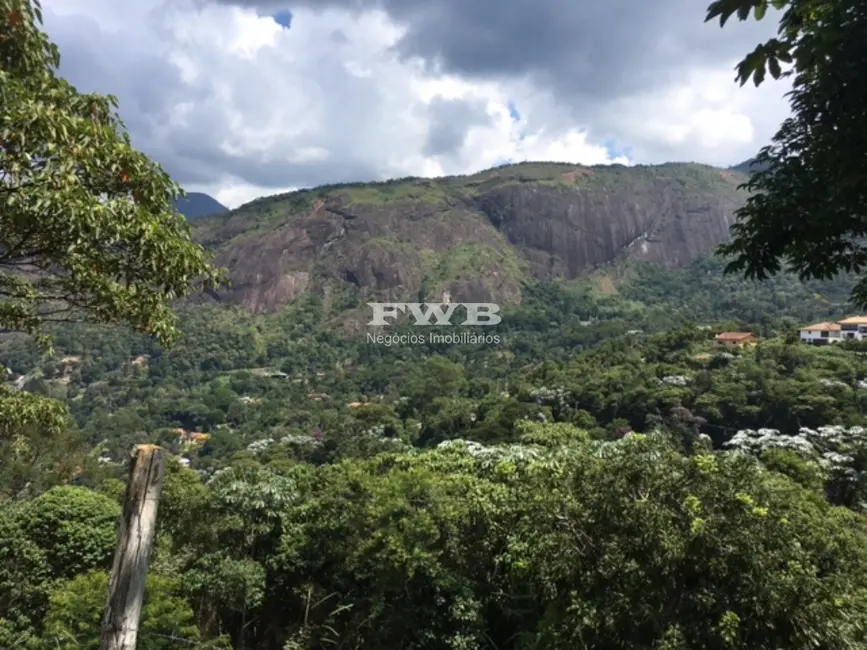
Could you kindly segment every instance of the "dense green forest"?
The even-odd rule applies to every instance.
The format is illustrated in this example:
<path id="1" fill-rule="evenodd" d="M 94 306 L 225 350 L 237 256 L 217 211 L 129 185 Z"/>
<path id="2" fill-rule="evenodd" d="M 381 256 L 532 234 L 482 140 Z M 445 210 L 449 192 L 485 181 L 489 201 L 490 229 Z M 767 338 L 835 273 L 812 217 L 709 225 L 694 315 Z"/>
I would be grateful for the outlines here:
<path id="1" fill-rule="evenodd" d="M 486 343 L 371 343 L 359 318 L 371 282 L 324 283 L 302 271 L 274 277 L 301 283 L 266 304 L 245 302 L 250 312 L 217 303 L 227 278 L 175 208 L 179 187 L 160 166 L 133 148 L 110 96 L 83 94 L 59 76 L 60 52 L 41 29 L 41 6 L 34 0 L 0 0 L 0 190 L 0 650 L 115 650 L 99 638 L 133 633 L 123 648 L 239 650 L 862 650 L 867 641 L 867 343 L 849 341 L 815 348 L 798 342 L 798 325 L 841 318 L 867 306 L 863 161 L 867 12 L 857 0 L 715 0 L 706 20 L 762 19 L 770 7 L 780 10 L 778 37 L 758 46 L 737 67 L 738 82 L 790 76 L 792 115 L 758 156 L 722 252 L 737 280 L 712 257 L 675 271 L 629 261 L 628 251 L 583 279 L 567 282 L 531 282 L 508 261 L 483 259 L 492 279 L 508 275 L 508 307 Z M 143 605 L 132 626 L 103 615 L 109 584 L 135 583 L 109 573 L 120 530 L 136 516 L 124 504 L 132 447 L 156 442 L 166 463 L 153 549 L 148 531 L 129 535 L 149 551 L 147 579 L 120 595 Z M 718 243 L 702 236 L 734 194 L 733 175 L 704 167 L 699 177 L 728 189 L 677 211 L 666 192 L 656 208 L 629 194 L 628 204 L 669 220 L 667 235 L 684 246 L 683 254 L 654 257 L 674 264 Z M 274 242 L 247 285 L 262 290 L 260 269 L 331 245 L 334 222 L 359 218 L 332 205 L 316 240 L 304 229 L 242 241 L 235 253 L 252 257 Z M 230 215 L 221 238 L 288 216 L 272 198 Z M 439 241 L 450 278 L 469 279 L 479 250 Z M 593 214 L 610 236 L 606 216 L 628 211 L 605 191 Z M 714 335 L 735 329 L 758 337 L 745 347 L 722 346 Z M 374 276 L 401 264 L 387 255 L 359 264 Z M 417 216 L 400 211 L 379 215 L 384 232 Z M 432 286 L 405 283 L 397 272 L 389 285 L 426 297 Z M 537 231 L 549 241 L 576 232 L 573 224 Z M 443 233 L 466 224 L 461 212 L 449 212 Z M 574 185 L 575 173 L 560 170 L 550 186 Z M 404 322 L 386 328 L 389 335 L 417 333 Z M 397 182 L 372 195 L 394 198 Z M 536 218 L 540 207 L 529 201 L 523 217 Z M 561 200 L 547 206 L 562 213 L 573 206 Z"/>
<path id="2" fill-rule="evenodd" d="M 759 285 L 722 276 L 719 261 L 704 259 L 678 272 L 641 264 L 610 268 L 580 282 L 527 285 L 522 306 L 504 313 L 497 344 L 384 346 L 324 325 L 336 317 L 318 297 L 307 296 L 279 315 L 259 316 L 215 304 L 182 307 L 182 340 L 170 350 L 122 329 L 80 325 L 56 329 L 53 356 L 41 355 L 31 340 L 9 335 L 0 346 L 9 391 L 54 397 L 70 411 L 70 427 L 27 439 L 4 439 L 0 467 L 0 648 L 96 648 L 130 449 L 136 443 L 155 442 L 174 452 L 159 512 L 159 533 L 139 639 L 146 650 L 182 647 L 271 649 L 354 648 L 751 648 L 778 645 L 832 647 L 863 634 L 867 536 L 860 513 L 866 497 L 867 360 L 856 346 L 810 347 L 797 342 L 798 324 L 848 315 L 849 282 L 801 284 L 787 275 Z M 752 349 L 720 349 L 712 339 L 718 331 L 753 330 L 761 342 Z M 207 434 L 191 441 L 178 430 Z"/>

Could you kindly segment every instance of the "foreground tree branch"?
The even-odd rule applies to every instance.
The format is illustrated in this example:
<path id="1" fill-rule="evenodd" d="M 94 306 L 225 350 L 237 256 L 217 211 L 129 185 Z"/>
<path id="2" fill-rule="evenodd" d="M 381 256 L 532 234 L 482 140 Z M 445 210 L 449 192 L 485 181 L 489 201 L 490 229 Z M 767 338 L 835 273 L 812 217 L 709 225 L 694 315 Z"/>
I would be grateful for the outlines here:
<path id="1" fill-rule="evenodd" d="M 206 251 L 192 240 L 187 221 L 174 209 L 172 201 L 183 192 L 159 166 L 134 149 L 118 115 L 115 97 L 81 93 L 56 74 L 61 56 L 40 28 L 41 14 L 39 3 L 31 0 L 0 0 L 0 186 L 0 288 L 16 287 L 14 299 L 0 299 L 0 326 L 42 335 L 41 304 L 62 296 L 82 318 L 107 323 L 125 323 L 168 344 L 177 337 L 172 300 L 224 282 L 225 274 L 211 266 Z"/>
<path id="2" fill-rule="evenodd" d="M 719 18 L 722 25 L 734 14 L 744 21 L 752 14 L 760 20 L 770 6 L 783 10 L 777 37 L 757 47 L 737 66 L 737 79 L 742 85 L 751 79 L 760 86 L 768 71 L 774 79 L 790 75 L 794 87 L 789 95 L 793 116 L 783 122 L 771 143 L 756 157 L 756 172 L 744 187 L 752 193 L 744 207 L 737 212 L 732 242 L 719 248 L 720 253 L 731 258 L 727 271 L 760 280 L 783 270 L 793 271 L 803 279 L 830 279 L 841 273 L 862 273 L 867 267 L 867 132 L 864 128 L 864 116 L 867 109 L 867 5 L 861 0 L 718 0 L 709 6 L 707 20 Z M 855 286 L 852 299 L 860 306 L 867 306 L 867 277 Z"/>

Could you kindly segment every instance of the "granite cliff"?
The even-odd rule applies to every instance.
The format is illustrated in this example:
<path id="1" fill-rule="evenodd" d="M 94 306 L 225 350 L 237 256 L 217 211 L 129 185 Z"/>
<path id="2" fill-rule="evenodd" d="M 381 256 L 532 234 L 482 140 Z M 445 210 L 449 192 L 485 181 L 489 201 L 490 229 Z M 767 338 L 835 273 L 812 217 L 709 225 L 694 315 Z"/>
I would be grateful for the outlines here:
<path id="1" fill-rule="evenodd" d="M 733 212 L 745 199 L 738 187 L 747 178 L 739 172 L 695 164 L 670 164 L 637 167 L 526 163 L 493 169 L 470 176 L 429 179 L 410 178 L 378 183 L 329 186 L 260 199 L 227 213 L 195 221 L 196 238 L 216 250 L 218 263 L 231 271 L 232 286 L 219 295 L 220 299 L 260 313 L 276 312 L 306 291 L 349 304 L 362 299 L 411 301 L 437 298 L 447 289 L 455 301 L 520 301 L 522 282 L 528 278 L 578 277 L 624 258 L 649 261 L 671 268 L 682 267 L 727 239 Z"/>

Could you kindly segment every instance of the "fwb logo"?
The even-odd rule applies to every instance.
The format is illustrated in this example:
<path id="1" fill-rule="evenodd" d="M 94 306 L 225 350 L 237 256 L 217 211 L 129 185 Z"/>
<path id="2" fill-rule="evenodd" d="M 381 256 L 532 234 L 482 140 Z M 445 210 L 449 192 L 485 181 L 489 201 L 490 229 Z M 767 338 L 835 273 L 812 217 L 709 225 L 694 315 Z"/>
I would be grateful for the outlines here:
<path id="1" fill-rule="evenodd" d="M 499 311 L 499 305 L 492 303 L 458 303 L 445 302 L 441 303 L 367 303 L 373 310 L 373 319 L 368 322 L 368 326 L 386 326 L 390 324 L 386 319 L 397 319 L 401 314 L 409 312 L 415 320 L 415 325 L 426 326 L 435 325 L 442 326 L 451 325 L 451 319 L 458 306 L 463 305 L 466 311 L 467 317 L 460 325 L 481 326 L 488 326 L 495 325 L 501 322 L 501 317 L 497 315 Z M 431 322 L 431 317 L 435 317 L 435 322 Z"/>

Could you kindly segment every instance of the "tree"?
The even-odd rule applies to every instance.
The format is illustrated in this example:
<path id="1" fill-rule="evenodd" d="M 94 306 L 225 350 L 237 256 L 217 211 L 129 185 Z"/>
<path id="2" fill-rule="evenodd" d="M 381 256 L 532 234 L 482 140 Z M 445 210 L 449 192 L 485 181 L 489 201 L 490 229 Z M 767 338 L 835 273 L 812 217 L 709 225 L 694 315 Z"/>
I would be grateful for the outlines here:
<path id="1" fill-rule="evenodd" d="M 109 568 L 117 537 L 117 523 L 121 513 L 120 506 L 105 495 L 81 487 L 57 487 L 21 506 L 19 519 L 23 532 L 43 553 L 54 577 L 68 578 L 94 568 Z"/>
<path id="2" fill-rule="evenodd" d="M 349 461 L 317 468 L 303 495 L 286 513 L 280 547 L 272 559 L 262 618 L 284 628 L 281 635 L 300 640 L 284 647 L 429 648 L 472 650 L 483 648 L 633 648 L 637 649 L 862 647 L 867 613 L 863 604 L 867 550 L 861 517 L 833 506 L 779 473 L 770 472 L 744 453 L 703 453 L 685 457 L 659 436 L 633 435 L 615 442 L 592 441 L 579 431 L 561 424 L 523 424 L 521 444 L 488 446 L 466 441 L 449 441 L 432 450 Z M 254 647 L 279 648 L 266 640 L 263 625 Z"/>
<path id="3" fill-rule="evenodd" d="M 37 498 L 26 502 L 0 507 L 0 647 L 28 648 L 26 639 L 37 631 L 47 610 L 49 594 L 59 581 L 96 569 L 107 569 L 110 565 L 117 533 L 117 520 L 120 514 L 120 506 L 107 497 L 83 488 L 64 487 L 53 489 Z M 104 606 L 105 590 L 96 595 Z M 33 648 L 45 647 L 38 644 Z"/>
<path id="4" fill-rule="evenodd" d="M 0 385 L 0 502 L 20 498 L 41 490 L 62 478 L 68 478 L 75 469 L 75 464 L 81 462 L 80 454 L 76 454 L 79 438 L 67 432 L 67 409 L 63 403 L 26 392 L 13 393 L 8 387 Z"/>
<path id="5" fill-rule="evenodd" d="M 59 51 L 40 28 L 42 20 L 39 0 L 0 0 L 0 331 L 20 331 L 34 336 L 43 349 L 50 350 L 47 324 L 85 319 L 101 323 L 124 323 L 154 336 L 160 343 L 169 344 L 178 336 L 172 300 L 223 283 L 225 273 L 212 267 L 203 247 L 193 242 L 189 226 L 172 205 L 181 190 L 160 167 L 134 149 L 116 112 L 115 97 L 80 93 L 58 75 Z M 36 439 L 66 430 L 67 408 L 52 399 L 15 396 L 7 386 L 0 386 L 0 449 L 4 450 L 0 471 L 5 475 L 10 466 L 28 461 Z"/>
<path id="6" fill-rule="evenodd" d="M 735 13 L 740 20 L 748 20 L 751 10 L 756 19 L 762 19 L 770 5 L 782 11 L 777 37 L 761 44 L 737 65 L 737 79 L 742 85 L 751 79 L 758 87 L 769 73 L 774 78 L 790 77 L 794 86 L 789 95 L 793 115 L 783 122 L 769 146 L 762 149 L 756 159 L 756 171 L 744 186 L 751 194 L 732 228 L 733 240 L 719 249 L 720 254 L 733 257 L 726 269 L 728 273 L 743 273 L 747 278 L 764 279 L 786 268 L 797 273 L 803 279 L 830 279 L 841 273 L 860 273 L 867 264 L 867 196 L 862 189 L 867 176 L 864 154 L 867 149 L 867 134 L 863 127 L 863 116 L 867 106 L 867 6 L 859 0 L 717 0 L 708 7 L 707 21 L 719 17 L 721 26 Z M 857 282 L 851 296 L 858 305 L 867 306 L 867 277 Z"/>
<path id="7" fill-rule="evenodd" d="M 51 595 L 51 604 L 46 618 L 43 639 L 44 647 L 74 650 L 84 649 L 95 650 L 99 649 L 100 621 L 104 599 L 103 595 L 108 588 L 109 574 L 103 571 L 95 571 L 80 575 L 60 586 Z M 201 634 L 194 621 L 194 614 L 188 602 L 178 595 L 177 581 L 163 576 L 153 575 L 148 577 L 142 616 L 139 646 L 140 650 L 167 650 L 180 647 L 195 647 L 225 650 L 226 646 L 222 639 L 200 644 Z"/>
<path id="8" fill-rule="evenodd" d="M 169 343 L 177 337 L 172 301 L 197 289 L 211 288 L 224 281 L 224 273 L 211 266 L 204 248 L 192 241 L 189 226 L 172 205 L 181 190 L 159 166 L 134 149 L 116 110 L 115 97 L 80 93 L 57 74 L 60 52 L 40 28 L 42 20 L 39 0 L 0 0 L 0 200 L 0 328 L 43 336 L 46 322 L 88 319 L 106 323 L 125 323 L 155 336 L 160 342 Z"/>

